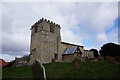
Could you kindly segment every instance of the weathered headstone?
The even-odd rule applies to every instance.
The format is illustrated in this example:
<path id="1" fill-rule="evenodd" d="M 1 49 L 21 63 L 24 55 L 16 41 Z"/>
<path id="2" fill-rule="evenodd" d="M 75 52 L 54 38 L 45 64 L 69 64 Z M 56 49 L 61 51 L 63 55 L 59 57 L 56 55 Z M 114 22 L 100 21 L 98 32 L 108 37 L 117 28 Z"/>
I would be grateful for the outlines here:
<path id="1" fill-rule="evenodd" d="M 82 62 L 86 62 L 86 57 L 82 57 Z"/>
<path id="2" fill-rule="evenodd" d="M 90 58 L 86 57 L 86 61 L 89 61 L 89 59 Z"/>
<path id="3" fill-rule="evenodd" d="M 46 80 L 45 69 L 41 62 L 37 59 L 35 59 L 33 63 L 32 68 L 33 80 L 39 80 L 37 79 L 42 80 Z"/>
<path id="4" fill-rule="evenodd" d="M 73 61 L 74 66 L 76 70 L 79 70 L 80 68 L 80 60 L 78 58 L 74 58 Z"/>
<path id="5" fill-rule="evenodd" d="M 114 64 L 115 63 L 115 59 L 112 57 L 108 56 L 106 57 L 109 62 L 109 63 Z"/>
<path id="6" fill-rule="evenodd" d="M 55 66 L 56 66 L 55 59 L 52 59 L 52 65 Z"/>
<path id="7" fill-rule="evenodd" d="M 102 60 L 102 56 L 100 56 L 96 59 L 101 60 Z"/>

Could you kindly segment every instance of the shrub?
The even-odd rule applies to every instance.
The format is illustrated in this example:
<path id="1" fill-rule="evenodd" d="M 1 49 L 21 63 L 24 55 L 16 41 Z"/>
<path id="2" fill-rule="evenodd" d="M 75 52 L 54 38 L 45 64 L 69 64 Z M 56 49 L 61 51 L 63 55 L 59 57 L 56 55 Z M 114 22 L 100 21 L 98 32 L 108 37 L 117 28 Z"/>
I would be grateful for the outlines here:
<path id="1" fill-rule="evenodd" d="M 120 62 L 120 56 L 116 56 L 115 59 L 117 62 Z"/>

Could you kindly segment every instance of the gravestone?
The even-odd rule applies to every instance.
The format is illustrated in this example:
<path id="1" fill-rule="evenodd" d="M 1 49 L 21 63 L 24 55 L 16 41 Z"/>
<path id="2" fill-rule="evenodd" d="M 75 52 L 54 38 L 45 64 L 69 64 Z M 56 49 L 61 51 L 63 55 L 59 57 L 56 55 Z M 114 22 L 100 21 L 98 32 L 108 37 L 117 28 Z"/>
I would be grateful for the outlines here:
<path id="1" fill-rule="evenodd" d="M 86 62 L 86 57 L 82 57 L 82 62 Z"/>
<path id="2" fill-rule="evenodd" d="M 100 60 L 104 60 L 102 56 L 100 56 L 96 59 Z"/>
<path id="3" fill-rule="evenodd" d="M 32 68 L 33 80 L 46 80 L 45 69 L 41 62 L 37 59 L 36 58 L 33 62 Z"/>
<path id="4" fill-rule="evenodd" d="M 55 59 L 52 59 L 52 65 L 55 66 L 56 66 Z"/>
<path id="5" fill-rule="evenodd" d="M 90 58 L 86 57 L 86 61 L 89 61 L 89 59 Z"/>
<path id="6" fill-rule="evenodd" d="M 76 70 L 80 70 L 80 60 L 78 58 L 74 58 L 73 61 L 72 61 Z"/>
<path id="7" fill-rule="evenodd" d="M 115 59 L 112 57 L 108 56 L 106 57 L 109 62 L 109 63 L 114 64 L 115 63 Z"/>

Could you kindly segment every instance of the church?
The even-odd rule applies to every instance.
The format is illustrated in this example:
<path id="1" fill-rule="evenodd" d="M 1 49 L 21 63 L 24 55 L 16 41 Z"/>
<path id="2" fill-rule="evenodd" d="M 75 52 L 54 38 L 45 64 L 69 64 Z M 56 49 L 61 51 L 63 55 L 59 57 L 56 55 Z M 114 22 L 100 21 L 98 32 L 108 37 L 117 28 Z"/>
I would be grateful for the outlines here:
<path id="1" fill-rule="evenodd" d="M 80 59 L 82 61 L 86 58 L 94 58 L 93 52 L 88 50 L 84 50 L 84 46 L 79 45 L 65 42 L 62 42 L 61 39 L 60 29 L 61 29 L 60 25 L 53 22 L 49 20 L 43 18 L 41 19 L 31 26 L 31 39 L 30 48 L 30 52 L 29 57 L 30 55 L 30 59 L 29 63 L 32 64 L 35 59 L 39 59 L 42 63 L 50 63 L 52 59 L 55 59 L 56 62 L 72 62 L 73 59 L 76 58 Z"/>

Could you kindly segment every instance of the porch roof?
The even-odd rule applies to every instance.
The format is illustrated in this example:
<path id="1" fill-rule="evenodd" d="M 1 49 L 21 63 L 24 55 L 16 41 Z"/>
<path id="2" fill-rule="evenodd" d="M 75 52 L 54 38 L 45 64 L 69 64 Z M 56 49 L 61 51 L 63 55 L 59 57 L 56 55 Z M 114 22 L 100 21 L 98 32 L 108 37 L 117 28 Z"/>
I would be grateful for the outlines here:
<path id="1" fill-rule="evenodd" d="M 70 47 L 66 48 L 66 49 L 63 54 L 74 54 L 74 53 L 78 46 L 73 46 L 75 47 Z"/>

